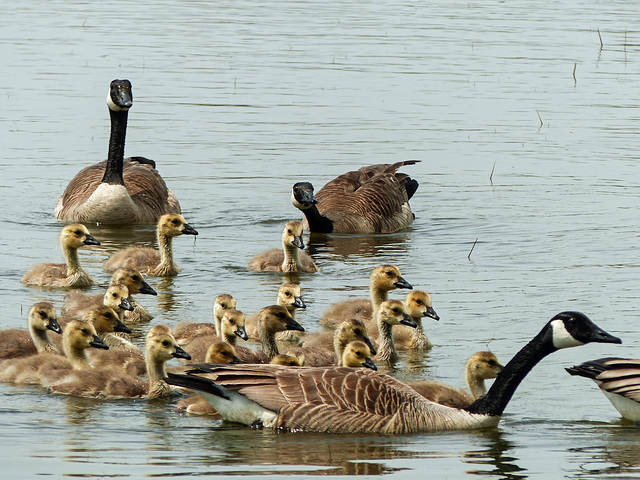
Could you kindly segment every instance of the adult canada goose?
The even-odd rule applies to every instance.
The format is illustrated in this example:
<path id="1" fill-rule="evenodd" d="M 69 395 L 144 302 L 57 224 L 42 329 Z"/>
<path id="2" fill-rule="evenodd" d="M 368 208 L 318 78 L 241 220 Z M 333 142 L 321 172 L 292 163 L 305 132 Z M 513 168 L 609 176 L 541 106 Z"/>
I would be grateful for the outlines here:
<path id="1" fill-rule="evenodd" d="M 174 331 L 174 336 L 178 341 L 180 345 L 184 346 L 196 337 L 202 337 L 212 335 L 221 336 L 222 332 L 221 323 L 224 312 L 228 309 L 236 309 L 236 300 L 231 294 L 219 294 L 214 301 L 213 309 L 214 323 L 183 322 L 177 325 Z"/>
<path id="2" fill-rule="evenodd" d="M 429 400 L 434 402 L 456 408 L 462 408 L 469 405 L 479 398 L 485 395 L 487 391 L 485 384 L 485 379 L 494 379 L 502 371 L 503 367 L 493 352 L 483 351 L 472 355 L 467 362 L 465 370 L 466 381 L 470 393 L 465 392 L 464 390 L 448 386 L 438 382 L 427 381 L 413 382 L 407 383 L 416 391 Z"/>
<path id="3" fill-rule="evenodd" d="M 47 331 L 51 331 L 61 334 L 62 330 L 58 323 L 54 306 L 50 303 L 46 302 L 40 302 L 33 305 L 29 311 L 28 318 L 28 330 L 18 329 L 11 329 L 0 331 L 0 359 L 6 359 L 23 357 L 41 352 L 51 352 L 60 353 L 57 347 L 52 344 Z"/>
<path id="4" fill-rule="evenodd" d="M 113 80 L 110 85 L 107 102 L 111 119 L 111 131 L 107 160 L 85 167 L 72 179 L 58 201 L 55 210 L 55 217 L 64 221 L 110 224 L 132 224 L 136 223 L 155 224 L 161 215 L 167 213 L 181 213 L 180 206 L 176 197 L 167 187 L 164 181 L 155 168 L 155 161 L 141 157 L 124 158 L 124 149 L 128 112 L 133 102 L 131 83 L 127 80 Z"/>
<path id="5" fill-rule="evenodd" d="M 421 290 L 413 290 L 407 294 L 404 304 L 408 313 L 417 325 L 416 328 L 401 326 L 396 329 L 394 335 L 394 340 L 396 345 L 403 346 L 417 352 L 423 352 L 431 349 L 433 345 L 425 333 L 421 318 L 428 317 L 438 321 L 439 317 L 432 306 L 431 296 L 428 292 Z"/>
<path id="6" fill-rule="evenodd" d="M 374 312 L 383 301 L 388 300 L 388 292 L 397 288 L 408 289 L 414 288 L 402 277 L 400 270 L 395 265 L 382 265 L 374 269 L 371 274 L 369 283 L 370 299 L 353 299 L 339 302 L 329 307 L 323 316 L 318 322 L 326 328 L 334 328 L 343 321 L 352 318 L 357 318 L 365 321 L 369 321 L 373 320 Z"/>
<path id="7" fill-rule="evenodd" d="M 194 337 L 182 343 L 183 348 L 190 354 L 194 362 L 200 362 L 204 361 L 211 344 L 220 340 L 230 344 L 235 347 L 238 337 L 246 341 L 248 338 L 245 328 L 245 315 L 241 311 L 234 309 L 228 309 L 223 312 L 221 322 L 222 336 L 210 335 L 212 334 Z"/>
<path id="8" fill-rule="evenodd" d="M 145 346 L 145 355 L 147 374 L 146 378 L 130 376 L 115 368 L 87 369 L 75 372 L 46 385 L 51 392 L 78 396 L 104 398 L 154 398 L 171 394 L 172 388 L 165 382 L 166 372 L 166 362 L 174 358 L 181 358 L 190 359 L 189 355 L 179 346 L 166 326 L 156 326 L 167 328 L 151 330 L 146 339 Z"/>
<path id="9" fill-rule="evenodd" d="M 304 213 L 306 227 L 312 233 L 392 233 L 410 226 L 415 217 L 410 208 L 409 201 L 418 187 L 418 182 L 405 174 L 396 172 L 400 168 L 418 163 L 418 161 L 403 161 L 392 164 L 381 164 L 368 166 L 341 175 L 329 182 L 314 195 L 314 188 L 310 182 L 298 182 L 292 188 L 292 204 Z"/>
<path id="10" fill-rule="evenodd" d="M 192 226 L 188 224 L 183 216 L 178 214 L 165 214 L 160 217 L 157 226 L 157 238 L 159 251 L 149 247 L 130 247 L 114 254 L 105 262 L 104 267 L 107 271 L 112 272 L 119 268 L 131 268 L 147 274 L 158 276 L 176 276 L 180 270 L 173 260 L 172 242 L 174 237 L 185 234 L 198 235 L 198 233 Z"/>
<path id="11" fill-rule="evenodd" d="M 566 369 L 568 373 L 592 379 L 599 387 L 612 404 L 619 412 L 623 418 L 636 422 L 640 422 L 640 360 L 614 357 L 608 357 L 582 363 Z"/>
<path id="12" fill-rule="evenodd" d="M 295 320 L 296 314 L 296 310 L 301 309 L 306 309 L 306 305 L 301 296 L 301 289 L 299 285 L 291 283 L 284 283 L 278 290 L 276 304 L 285 307 Z M 258 337 L 257 323 L 259 313 L 249 315 L 246 320 L 246 330 L 250 338 L 257 339 Z M 279 341 L 299 342 L 301 338 L 301 332 L 286 330 L 288 331 L 278 333 L 276 337 Z"/>
<path id="13" fill-rule="evenodd" d="M 32 267 L 22 278 L 22 283 L 29 285 L 34 285 L 54 287 L 88 287 L 96 283 L 91 276 L 82 269 L 80 264 L 77 250 L 81 247 L 87 245 L 101 245 L 90 233 L 86 226 L 79 224 L 71 224 L 63 227 L 60 236 L 60 241 L 66 264 L 44 263 Z"/>
<path id="14" fill-rule="evenodd" d="M 589 342 L 621 343 L 620 339 L 605 332 L 580 312 L 563 312 L 553 317 L 533 339 L 513 357 L 494 382 L 488 393 L 464 409 L 458 409 L 438 404 L 425 399 L 409 386 L 394 378 L 366 369 L 350 369 L 342 367 L 303 367 L 292 369 L 270 365 L 214 366 L 199 369 L 190 374 L 169 374 L 168 383 L 197 391 L 227 420 L 244 424 L 297 431 L 400 434 L 435 431 L 471 429 L 496 426 L 511 397 L 522 380 L 541 359 L 559 349 L 582 345 Z"/>
<path id="15" fill-rule="evenodd" d="M 319 270 L 311 256 L 302 250 L 304 249 L 304 243 L 302 238 L 303 230 L 302 223 L 297 221 L 290 221 L 285 226 L 282 236 L 282 249 L 274 249 L 268 250 L 254 257 L 248 264 L 248 269 L 254 271 L 272 271 L 289 273 L 294 272 L 313 273 Z"/>
<path id="16" fill-rule="evenodd" d="M 404 325 L 415 328 L 417 325 L 413 319 L 406 313 L 406 309 L 404 303 L 398 300 L 388 300 L 381 303 L 376 312 L 376 321 L 378 329 L 378 339 L 379 343 L 378 352 L 376 358 L 381 361 L 391 363 L 397 362 L 398 357 L 397 351 L 394 344 L 393 329 L 394 325 Z"/>

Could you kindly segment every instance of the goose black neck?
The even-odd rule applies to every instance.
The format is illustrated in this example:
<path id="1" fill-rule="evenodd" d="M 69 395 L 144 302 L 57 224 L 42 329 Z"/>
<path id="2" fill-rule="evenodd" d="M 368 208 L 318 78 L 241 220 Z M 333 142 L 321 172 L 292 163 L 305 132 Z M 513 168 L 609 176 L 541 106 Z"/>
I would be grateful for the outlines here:
<path id="1" fill-rule="evenodd" d="M 333 233 L 333 221 L 327 217 L 322 215 L 319 211 L 316 205 L 312 205 L 311 207 L 303 210 L 305 216 L 309 225 L 310 232 L 315 233 Z"/>
<path id="2" fill-rule="evenodd" d="M 471 413 L 498 416 L 502 414 L 520 383 L 536 364 L 540 362 L 543 358 L 557 350 L 553 345 L 550 328 L 548 325 L 512 358 L 500 373 L 494 382 L 488 393 L 464 409 Z"/>
<path id="3" fill-rule="evenodd" d="M 115 111 L 110 109 L 111 127 L 108 156 L 105 171 L 102 182 L 115 185 L 124 185 L 123 176 L 123 165 L 125 138 L 128 114 L 128 110 Z"/>

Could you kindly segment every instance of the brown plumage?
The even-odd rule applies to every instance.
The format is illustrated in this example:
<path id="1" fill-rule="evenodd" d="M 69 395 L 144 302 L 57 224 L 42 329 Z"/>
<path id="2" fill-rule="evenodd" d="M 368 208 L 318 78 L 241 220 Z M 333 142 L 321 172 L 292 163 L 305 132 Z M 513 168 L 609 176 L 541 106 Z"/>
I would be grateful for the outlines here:
<path id="1" fill-rule="evenodd" d="M 302 223 L 297 221 L 290 221 L 285 226 L 282 236 L 282 249 L 274 249 L 268 250 L 254 257 L 248 264 L 248 269 L 255 271 L 272 271 L 289 273 L 294 272 L 313 273 L 319 270 L 311 256 L 307 253 L 303 251 L 304 247 L 304 243 L 302 239 L 303 230 Z"/>
<path id="2" fill-rule="evenodd" d="M 130 247 L 118 252 L 113 255 L 104 263 L 104 267 L 107 271 L 112 272 L 119 268 L 131 268 L 146 274 L 157 276 L 176 276 L 180 270 L 173 260 L 172 242 L 174 237 L 185 234 L 198 235 L 197 231 L 187 223 L 183 216 L 178 214 L 166 214 L 159 218 L 157 226 L 157 238 L 159 250 L 148 247 Z"/>
<path id="3" fill-rule="evenodd" d="M 352 341 L 346 345 L 343 352 L 340 365 L 345 367 L 356 368 L 369 368 L 373 370 L 378 370 L 372 359 L 372 351 L 369 345 L 364 342 L 358 341 Z"/>
<path id="4" fill-rule="evenodd" d="M 376 359 L 383 362 L 392 363 L 396 362 L 398 358 L 398 354 L 395 347 L 393 327 L 397 325 L 406 325 L 415 329 L 416 324 L 410 316 L 406 312 L 406 308 L 403 302 L 398 300 L 387 300 L 381 303 L 375 315 L 376 317 L 377 331 L 372 331 L 372 336 L 377 336 L 379 344 Z"/>
<path id="5" fill-rule="evenodd" d="M 343 321 L 353 318 L 356 318 L 366 322 L 372 321 L 375 309 L 384 301 L 388 299 L 388 292 L 397 288 L 412 289 L 412 287 L 402 276 L 398 267 L 391 265 L 382 265 L 374 269 L 371 274 L 369 283 L 370 299 L 357 299 L 347 300 L 334 304 L 328 308 L 323 316 L 318 322 L 326 328 L 334 328 Z"/>
<path id="6" fill-rule="evenodd" d="M 422 320 L 425 316 L 436 320 L 440 320 L 432 306 L 431 296 L 428 292 L 421 290 L 411 290 L 407 295 L 404 303 L 408 314 L 413 319 L 417 326 L 416 328 L 405 326 L 398 326 L 394 332 L 394 341 L 396 345 L 408 348 L 416 352 L 424 352 L 432 348 L 433 345 L 425 333 Z"/>
<path id="7" fill-rule="evenodd" d="M 241 311 L 231 308 L 222 311 L 221 328 L 222 335 L 220 336 L 210 334 L 191 337 L 189 340 L 185 340 L 181 344 L 185 350 L 189 353 L 195 363 L 204 361 L 211 344 L 217 341 L 221 340 L 234 346 L 235 348 L 238 338 L 247 341 L 248 337 L 245 330 L 245 316 Z"/>
<path id="8" fill-rule="evenodd" d="M 492 352 L 485 351 L 478 352 L 471 356 L 467 362 L 465 369 L 466 380 L 469 392 L 437 382 L 428 381 L 410 382 L 407 384 L 428 400 L 441 404 L 456 408 L 462 408 L 469 405 L 482 396 L 486 395 L 487 391 L 484 380 L 489 379 L 494 379 L 501 372 L 503 367 L 496 356 Z"/>
<path id="9" fill-rule="evenodd" d="M 12 329 L 0 331 L 0 359 L 18 358 L 23 357 L 41 352 L 46 352 L 61 353 L 55 345 L 51 343 L 48 332 L 63 333 L 58 323 L 54 306 L 50 303 L 46 302 L 40 302 L 33 305 L 29 311 L 28 318 L 28 330 L 20 329 Z"/>
<path id="10" fill-rule="evenodd" d="M 60 323 L 63 327 L 70 321 L 82 319 L 88 314 L 101 306 L 105 306 L 115 311 L 122 320 L 124 312 L 133 308 L 129 301 L 129 291 L 127 287 L 119 284 L 116 285 L 110 285 L 106 290 L 104 294 L 99 294 L 100 302 L 96 304 L 94 296 L 87 295 L 83 292 L 75 290 L 66 295 L 64 300 L 62 316 Z"/>
<path id="11" fill-rule="evenodd" d="M 174 337 L 178 340 L 179 344 L 183 346 L 195 338 L 211 335 L 221 336 L 221 320 L 224 313 L 227 309 L 236 309 L 236 300 L 231 294 L 219 294 L 214 301 L 213 309 L 214 323 L 182 322 L 175 327 L 174 332 Z"/>
<path id="12" fill-rule="evenodd" d="M 306 305 L 302 299 L 301 294 L 301 289 L 299 285 L 291 283 L 284 283 L 278 290 L 276 304 L 285 307 L 292 317 L 296 319 L 296 310 L 300 308 L 305 309 Z M 257 323 L 259 314 L 255 313 L 246 318 L 246 329 L 248 337 L 256 340 L 258 337 Z M 288 331 L 277 333 L 276 338 L 280 341 L 286 341 L 294 343 L 299 343 L 303 334 L 302 332 L 288 330 Z"/>
<path id="13" fill-rule="evenodd" d="M 132 104 L 131 83 L 127 80 L 115 80 L 111 82 L 107 101 L 111 120 L 111 131 L 107 160 L 85 167 L 72 179 L 59 199 L 55 209 L 55 217 L 61 220 L 88 223 L 115 224 L 131 224 L 135 223 L 154 224 L 165 213 L 181 213 L 180 206 L 176 197 L 167 187 L 163 179 L 155 168 L 155 161 L 141 157 L 124 158 L 124 149 L 128 111 Z"/>
<path id="14" fill-rule="evenodd" d="M 22 278 L 22 283 L 29 285 L 34 285 L 52 287 L 86 287 L 96 284 L 95 280 L 81 268 L 77 250 L 86 245 L 101 245 L 89 232 L 88 228 L 81 224 L 71 224 L 63 227 L 59 237 L 66 264 L 44 263 L 32 267 Z"/>
<path id="15" fill-rule="evenodd" d="M 358 170 L 345 173 L 332 180 L 319 190 L 315 196 L 313 186 L 307 182 L 300 182 L 293 185 L 292 198 L 293 205 L 305 214 L 305 228 L 314 233 L 391 233 L 407 228 L 415 219 L 408 202 L 418 187 L 418 182 L 405 174 L 396 172 L 399 168 L 418 163 L 418 161 L 403 161 L 392 164 L 380 164 L 363 167 Z"/>

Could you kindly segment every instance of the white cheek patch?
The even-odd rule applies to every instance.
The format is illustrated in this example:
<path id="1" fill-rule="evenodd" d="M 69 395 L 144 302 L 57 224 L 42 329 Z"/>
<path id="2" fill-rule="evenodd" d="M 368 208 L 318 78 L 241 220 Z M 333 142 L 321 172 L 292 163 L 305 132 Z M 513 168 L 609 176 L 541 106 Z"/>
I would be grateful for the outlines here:
<path id="1" fill-rule="evenodd" d="M 304 210 L 309 208 L 313 205 L 307 204 L 302 204 L 297 201 L 294 194 L 292 192 L 292 202 L 294 206 L 295 207 L 301 210 Z"/>
<path id="2" fill-rule="evenodd" d="M 579 346 L 583 345 L 584 343 L 577 340 L 568 332 L 565 326 L 563 321 L 559 320 L 555 320 L 551 322 L 552 330 L 552 334 L 553 344 L 555 348 L 559 349 L 572 347 Z"/>

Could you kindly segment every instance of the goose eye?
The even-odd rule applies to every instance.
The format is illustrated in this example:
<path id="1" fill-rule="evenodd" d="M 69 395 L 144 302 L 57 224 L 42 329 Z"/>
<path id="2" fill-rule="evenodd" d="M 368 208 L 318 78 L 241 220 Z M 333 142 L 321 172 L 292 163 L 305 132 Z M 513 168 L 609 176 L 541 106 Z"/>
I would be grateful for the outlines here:
<path id="1" fill-rule="evenodd" d="M 88 335 L 89 333 L 89 332 L 86 328 L 82 328 L 81 331 L 83 334 Z"/>
<path id="2" fill-rule="evenodd" d="M 221 308 L 225 309 L 228 307 L 223 303 L 220 304 Z"/>
<path id="3" fill-rule="evenodd" d="M 392 308 L 392 312 L 395 314 L 396 314 L 400 311 L 396 308 Z"/>
<path id="4" fill-rule="evenodd" d="M 104 317 L 108 319 L 112 318 L 112 314 L 110 313 L 105 313 Z"/>
<path id="5" fill-rule="evenodd" d="M 180 223 L 179 220 L 175 219 L 171 221 L 172 224 L 177 226 Z"/>
<path id="6" fill-rule="evenodd" d="M 235 324 L 235 320 L 231 319 L 228 320 L 231 325 L 234 325 Z"/>
<path id="7" fill-rule="evenodd" d="M 291 295 L 291 293 L 289 292 L 285 292 L 285 296 L 290 297 Z"/>
<path id="8" fill-rule="evenodd" d="M 361 335 L 362 333 L 360 329 L 355 329 L 354 332 L 355 335 Z"/>
<path id="9" fill-rule="evenodd" d="M 136 275 L 131 278 L 135 281 L 139 281 L 142 279 Z"/>
<path id="10" fill-rule="evenodd" d="M 493 360 L 490 360 L 487 362 L 489 366 L 495 366 L 496 364 L 497 363 Z"/>
<path id="11" fill-rule="evenodd" d="M 162 342 L 162 346 L 167 347 L 169 347 L 171 345 L 169 341 L 167 340 L 163 340 Z"/>
<path id="12" fill-rule="evenodd" d="M 416 299 L 416 303 L 417 305 L 421 305 L 423 303 L 419 298 L 417 301 Z"/>
<path id="13" fill-rule="evenodd" d="M 40 317 L 44 319 L 48 317 L 47 316 L 46 312 L 42 311 L 40 311 L 37 313 L 41 316 Z"/>
<path id="14" fill-rule="evenodd" d="M 393 272 L 391 271 L 387 271 L 386 274 L 388 277 L 392 277 L 393 276 Z"/>
<path id="15" fill-rule="evenodd" d="M 74 234 L 78 236 L 80 236 L 84 233 L 80 230 L 75 230 Z"/>

